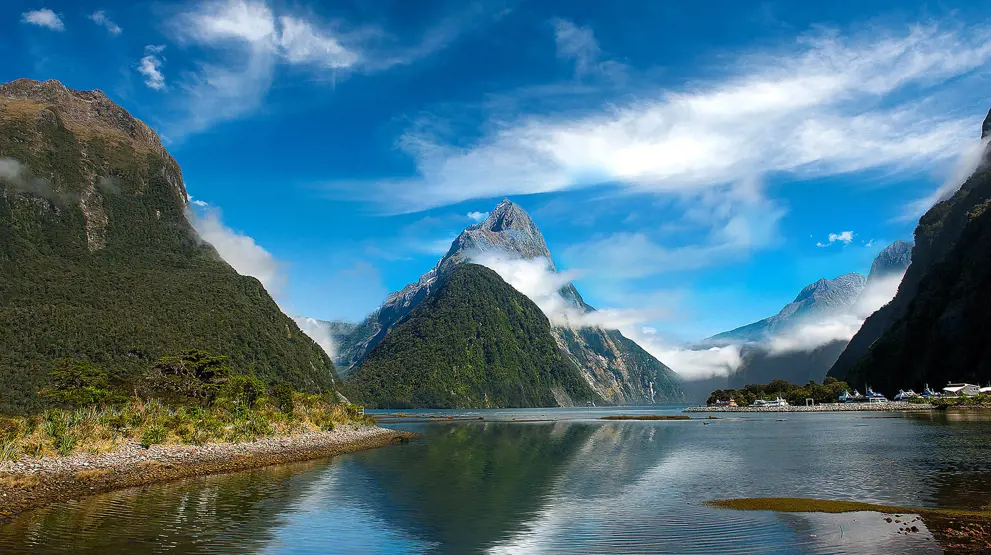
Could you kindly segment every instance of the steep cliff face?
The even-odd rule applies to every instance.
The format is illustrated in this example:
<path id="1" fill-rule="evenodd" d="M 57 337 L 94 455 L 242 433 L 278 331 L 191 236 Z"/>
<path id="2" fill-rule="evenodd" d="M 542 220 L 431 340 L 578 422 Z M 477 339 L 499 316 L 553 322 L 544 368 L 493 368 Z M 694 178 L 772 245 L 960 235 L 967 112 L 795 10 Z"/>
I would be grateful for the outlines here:
<path id="1" fill-rule="evenodd" d="M 986 148 L 982 164 L 952 197 L 935 205 L 922 217 L 916 230 L 910 265 L 893 300 L 869 318 L 830 371 L 830 375 L 846 378 L 852 383 L 868 382 L 876 388 L 889 391 L 904 387 L 919 387 L 927 382 L 934 386 L 948 380 L 986 381 L 991 378 L 991 345 L 987 341 L 989 328 L 988 317 L 991 301 L 987 294 L 991 283 L 991 221 L 987 209 L 991 202 L 991 156 Z M 986 143 L 991 132 L 991 112 L 982 127 L 982 140 Z"/>
<path id="2" fill-rule="evenodd" d="M 520 207 L 506 198 L 483 221 L 467 228 L 454 240 L 450 249 L 433 268 L 417 281 L 390 295 L 379 309 L 368 317 L 350 334 L 342 339 L 338 359 L 338 366 L 356 367 L 394 327 L 434 291 L 446 273 L 482 254 L 498 254 L 509 258 L 526 260 L 545 259 L 551 271 L 556 271 L 550 252 L 542 235 L 532 218 Z M 580 368 L 589 386 L 606 402 L 618 404 L 658 403 L 683 400 L 678 375 L 618 331 L 592 327 L 569 327 L 553 326 L 553 334 L 566 357 Z M 560 290 L 561 296 L 581 312 L 593 312 L 594 308 L 585 303 L 577 289 L 569 283 Z"/>
<path id="3" fill-rule="evenodd" d="M 279 309 L 255 278 L 241 276 L 220 259 L 213 247 L 202 242 L 185 218 L 186 194 L 180 169 L 151 129 L 97 91 L 72 91 L 55 81 L 18 80 L 0 86 L 0 371 L 6 395 L 0 397 L 0 410 L 27 410 L 37 405 L 35 394 L 57 358 L 81 358 L 126 373 L 161 355 L 198 347 L 229 356 L 236 367 L 270 381 L 288 380 L 299 388 L 317 392 L 330 386 L 335 376 L 331 360 Z"/>
<path id="4" fill-rule="evenodd" d="M 585 382 L 578 368 L 557 348 L 548 319 L 535 304 L 502 280 L 493 270 L 465 262 L 443 274 L 435 289 L 388 334 L 349 377 L 350 392 L 361 402 L 374 407 L 403 408 L 483 408 L 569 406 L 601 402 Z"/>

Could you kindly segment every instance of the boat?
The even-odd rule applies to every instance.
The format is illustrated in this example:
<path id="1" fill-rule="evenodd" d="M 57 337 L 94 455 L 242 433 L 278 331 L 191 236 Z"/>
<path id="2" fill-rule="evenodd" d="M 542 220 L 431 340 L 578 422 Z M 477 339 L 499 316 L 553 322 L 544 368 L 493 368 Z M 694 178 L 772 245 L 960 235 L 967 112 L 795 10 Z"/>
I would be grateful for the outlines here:
<path id="1" fill-rule="evenodd" d="M 925 398 L 932 398 L 941 397 L 940 393 L 933 391 L 927 383 L 924 390 L 921 395 Z"/>
<path id="2" fill-rule="evenodd" d="M 908 400 L 920 397 L 920 395 L 910 388 L 908 391 L 903 390 L 899 390 L 899 392 L 894 398 L 895 401 L 908 401 Z"/>
<path id="3" fill-rule="evenodd" d="M 791 405 L 786 401 L 779 396 L 774 400 L 757 399 L 749 406 L 753 407 L 786 407 Z"/>
<path id="4" fill-rule="evenodd" d="M 869 402 L 881 403 L 888 402 L 888 400 L 885 395 L 876 392 L 871 388 L 867 386 L 866 400 Z"/>

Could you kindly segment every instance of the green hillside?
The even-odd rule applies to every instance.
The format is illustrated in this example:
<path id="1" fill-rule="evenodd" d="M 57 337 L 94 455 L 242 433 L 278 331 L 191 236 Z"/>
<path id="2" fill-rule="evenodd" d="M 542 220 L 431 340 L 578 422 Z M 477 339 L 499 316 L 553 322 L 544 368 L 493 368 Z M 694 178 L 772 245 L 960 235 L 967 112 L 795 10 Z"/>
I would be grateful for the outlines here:
<path id="1" fill-rule="evenodd" d="M 66 357 L 82 358 L 121 374 L 135 371 L 161 356 L 195 348 L 229 356 L 234 368 L 272 383 L 287 380 L 297 389 L 313 392 L 329 388 L 335 378 L 333 365 L 324 352 L 284 315 L 256 279 L 237 274 L 209 245 L 202 242 L 185 218 L 186 196 L 180 169 L 150 129 L 97 91 L 70 91 L 58 82 L 15 81 L 0 86 L 0 382 L 4 387 L 0 411 L 24 411 L 38 407 L 36 393 L 56 360 Z"/>
<path id="2" fill-rule="evenodd" d="M 441 287 L 426 298 L 374 348 L 349 378 L 351 393 L 368 406 L 395 408 L 416 408 L 544 407 L 600 401 L 584 381 L 578 368 L 564 356 L 553 338 L 549 321 L 533 302 L 507 284 L 492 270 L 473 264 L 464 264 L 447 274 Z"/>

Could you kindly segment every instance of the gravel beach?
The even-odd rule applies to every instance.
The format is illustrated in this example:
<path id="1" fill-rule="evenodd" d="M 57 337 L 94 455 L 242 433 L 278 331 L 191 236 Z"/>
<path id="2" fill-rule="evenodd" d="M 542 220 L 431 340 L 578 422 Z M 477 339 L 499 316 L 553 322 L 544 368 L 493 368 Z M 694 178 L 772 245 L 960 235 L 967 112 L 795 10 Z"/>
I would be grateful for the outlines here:
<path id="1" fill-rule="evenodd" d="M 326 457 L 409 441 L 417 434 L 370 426 L 346 425 L 329 432 L 316 432 L 293 436 L 266 438 L 254 442 L 209 444 L 200 446 L 184 445 L 155 445 L 146 449 L 135 443 L 113 452 L 98 454 L 76 454 L 67 457 L 27 458 L 12 462 L 0 463 L 0 523 L 7 522 L 19 513 L 52 503 L 126 488 L 170 481 L 194 476 L 237 471 L 271 465 Z"/>

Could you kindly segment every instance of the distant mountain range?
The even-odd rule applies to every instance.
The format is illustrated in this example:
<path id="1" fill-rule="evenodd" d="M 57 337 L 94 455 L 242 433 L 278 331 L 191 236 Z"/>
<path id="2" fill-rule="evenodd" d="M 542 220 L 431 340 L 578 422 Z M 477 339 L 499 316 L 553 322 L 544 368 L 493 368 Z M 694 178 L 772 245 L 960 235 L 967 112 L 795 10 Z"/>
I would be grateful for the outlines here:
<path id="1" fill-rule="evenodd" d="M 806 287 L 776 315 L 711 337 L 695 345 L 696 349 L 736 345 L 740 350 L 741 363 L 734 373 L 684 385 L 689 397 L 694 400 L 702 399 L 715 389 L 739 388 L 751 383 L 766 383 L 777 378 L 800 384 L 810 380 L 821 381 L 843 351 L 850 337 L 808 337 L 820 328 L 830 332 L 829 325 L 842 328 L 857 324 L 893 294 L 892 280 L 897 280 L 909 265 L 913 245 L 904 241 L 896 241 L 876 255 L 867 278 L 858 273 L 845 274 L 833 279 L 821 279 Z M 800 348 L 782 348 L 780 339 L 791 337 Z M 803 329 L 812 329 L 813 333 L 801 334 Z"/>
<path id="2" fill-rule="evenodd" d="M 331 389 L 336 377 L 331 360 L 275 303 L 256 279 L 240 275 L 221 259 L 212 246 L 203 242 L 186 219 L 187 198 L 180 168 L 153 131 L 99 91 L 73 91 L 58 82 L 21 79 L 0 86 L 0 379 L 5 391 L 0 397 L 0 412 L 23 412 L 39 408 L 37 390 L 47 383 L 49 371 L 60 358 L 80 358 L 122 375 L 148 365 L 159 357 L 199 348 L 230 357 L 235 370 L 251 373 L 271 383 L 288 381 L 297 389 L 316 393 Z"/>
<path id="3" fill-rule="evenodd" d="M 506 198 L 484 220 L 465 229 L 453 242 L 449 250 L 430 271 L 422 275 L 419 280 L 388 296 L 383 305 L 350 331 L 337 335 L 338 351 L 337 361 L 344 374 L 358 372 L 367 360 L 379 360 L 371 355 L 397 326 L 402 324 L 418 306 L 444 286 L 446 276 L 456 268 L 483 254 L 496 254 L 519 260 L 546 260 L 550 271 L 556 271 L 551 254 L 541 233 L 529 215 L 519 206 Z M 681 400 L 683 396 L 677 374 L 618 331 L 596 327 L 551 325 L 550 332 L 562 355 L 579 369 L 584 380 L 601 402 L 620 404 L 661 403 Z M 562 298 L 579 312 L 588 313 L 596 311 L 585 302 L 570 282 L 559 291 Z M 437 371 L 453 371 L 442 366 Z"/>
<path id="4" fill-rule="evenodd" d="M 860 296 L 867 281 L 866 277 L 858 273 L 848 273 L 832 279 L 821 279 L 805 287 L 792 302 L 788 304 L 776 315 L 708 338 L 703 343 L 719 345 L 765 341 L 774 335 L 788 330 L 795 326 L 808 321 L 825 317 L 850 309 Z"/>
<path id="5" fill-rule="evenodd" d="M 981 137 L 985 150 L 979 167 L 951 197 L 936 204 L 921 219 L 915 231 L 915 242 L 910 265 L 893 300 L 868 318 L 828 373 L 858 383 L 869 383 L 877 389 L 887 392 L 910 387 L 918 389 L 926 383 L 937 387 L 950 380 L 984 384 L 991 379 L 991 345 L 988 341 L 991 309 L 991 216 L 987 209 L 991 204 L 991 152 L 986 145 L 991 138 L 991 111 L 983 123 Z"/>

